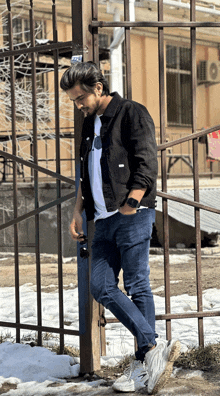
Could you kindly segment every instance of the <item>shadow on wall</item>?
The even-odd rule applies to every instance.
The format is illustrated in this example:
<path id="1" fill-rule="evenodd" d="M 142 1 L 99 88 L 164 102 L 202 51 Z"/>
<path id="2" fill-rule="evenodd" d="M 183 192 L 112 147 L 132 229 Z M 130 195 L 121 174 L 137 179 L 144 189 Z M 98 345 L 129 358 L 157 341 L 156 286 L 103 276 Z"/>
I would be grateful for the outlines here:
<path id="1" fill-rule="evenodd" d="M 56 206 L 46 210 L 40 214 L 39 226 L 40 232 L 40 253 L 58 254 L 57 221 L 57 208 Z M 62 256 L 67 257 L 72 257 L 77 255 L 77 247 L 71 238 L 69 231 L 69 227 L 72 217 L 75 198 L 62 202 L 61 207 Z M 26 252 L 35 253 L 35 218 L 34 216 L 19 223 L 18 230 L 19 252 Z M 18 216 L 27 213 L 35 208 L 35 197 L 33 184 L 23 183 L 18 185 Z M 12 184 L 1 184 L 0 209 L 0 223 L 5 223 L 13 218 L 13 188 Z M 40 207 L 56 199 L 57 192 L 56 187 L 56 183 L 42 183 L 39 187 L 39 205 Z M 14 252 L 14 227 L 12 226 L 0 232 L 0 248 L 1 252 Z M 75 191 L 75 187 L 68 185 L 62 185 L 61 190 L 61 195 L 63 196 Z"/>
<path id="2" fill-rule="evenodd" d="M 195 228 L 189 225 L 187 225 L 169 216 L 169 234 L 170 248 L 178 247 L 187 248 L 191 248 L 195 247 Z M 153 232 L 151 247 L 163 246 L 163 221 L 162 212 L 156 210 L 156 220 Z M 212 247 L 220 245 L 220 235 L 217 233 L 208 233 L 204 231 L 201 231 L 201 243 L 202 247 Z"/>

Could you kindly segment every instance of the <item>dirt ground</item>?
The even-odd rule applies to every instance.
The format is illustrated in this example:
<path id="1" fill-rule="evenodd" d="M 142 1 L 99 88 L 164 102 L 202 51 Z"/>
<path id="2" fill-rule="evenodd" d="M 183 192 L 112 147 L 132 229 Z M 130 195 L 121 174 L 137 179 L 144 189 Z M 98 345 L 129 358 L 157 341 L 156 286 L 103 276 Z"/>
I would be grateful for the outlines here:
<path id="1" fill-rule="evenodd" d="M 170 379 L 166 387 L 157 394 L 163 396 L 173 395 L 176 396 L 180 395 L 191 396 L 197 395 L 208 396 L 220 396 L 220 370 L 204 372 L 202 377 L 197 377 L 187 378 L 185 372 L 180 372 L 179 376 Z M 178 295 L 186 293 L 192 295 L 196 295 L 196 264 L 194 255 L 171 255 L 170 261 L 171 295 Z M 220 288 L 220 253 L 202 256 L 202 273 L 201 277 L 203 290 L 211 288 Z M 57 276 L 58 272 L 57 257 L 54 255 L 41 255 L 41 279 L 42 291 L 50 292 L 58 288 Z M 164 275 L 163 256 L 152 255 L 150 258 L 151 276 L 151 284 L 155 294 L 164 296 Z M 27 283 L 36 284 L 36 267 L 34 254 L 21 254 L 19 257 L 19 281 L 20 285 Z M 14 286 L 14 259 L 13 255 L 6 253 L 0 253 L 0 287 L 5 287 Z M 77 264 L 76 257 L 68 260 L 64 259 L 63 270 L 63 283 L 65 288 L 77 286 Z M 120 374 L 120 370 L 102 368 L 104 369 L 94 374 L 107 381 L 106 386 L 103 386 L 94 394 L 98 396 L 110 395 L 116 395 L 109 386 Z M 126 393 L 129 395 L 146 395 L 147 391 L 146 389 L 136 392 Z M 88 392 L 81 392 L 80 395 L 89 396 Z M 2 388 L 0 394 L 7 393 L 7 390 Z M 72 396 L 78 394 L 73 389 Z M 81 381 L 83 377 L 72 381 Z M 122 276 L 119 281 L 122 287 Z"/>
<path id="2" fill-rule="evenodd" d="M 42 291 L 46 291 L 50 292 L 57 289 L 58 285 L 58 272 L 57 255 L 50 255 L 42 254 L 40 260 L 40 264 L 41 281 Z M 31 283 L 36 285 L 36 260 L 34 254 L 19 254 L 19 282 L 20 286 L 27 283 Z M 1 253 L 0 258 L 0 287 L 11 287 L 15 285 L 14 255 L 7 253 Z M 63 282 L 64 288 L 68 288 L 69 284 L 77 286 L 77 261 L 75 257 L 69 259 L 63 259 Z"/>
<path id="3" fill-rule="evenodd" d="M 183 294 L 196 295 L 196 260 L 194 255 L 177 255 L 173 256 L 170 256 L 170 276 L 171 284 L 170 286 L 171 296 Z M 220 254 L 214 255 L 203 255 L 201 262 L 201 275 L 202 289 L 205 290 L 211 288 L 220 288 Z M 151 256 L 150 260 L 151 276 L 150 275 L 152 289 L 154 290 L 154 294 L 164 296 L 164 291 L 155 291 L 164 284 L 164 266 L 162 257 L 155 256 Z"/>
<path id="4" fill-rule="evenodd" d="M 196 295 L 196 264 L 195 255 L 170 255 L 170 262 L 171 296 L 182 294 Z M 215 288 L 220 289 L 220 253 L 202 256 L 202 273 L 201 277 L 203 289 Z M 56 255 L 49 255 L 43 254 L 41 257 L 41 283 L 43 291 L 51 291 L 58 287 L 58 268 Z M 164 296 L 164 290 L 160 290 L 164 284 L 164 267 L 162 255 L 150 255 L 150 265 L 151 273 L 150 277 L 152 289 L 156 295 Z M 19 284 L 22 285 L 26 283 L 36 284 L 36 267 L 34 254 L 19 254 Z M 0 287 L 7 287 L 14 286 L 15 282 L 14 259 L 13 255 L 8 253 L 0 253 Z M 64 259 L 63 266 L 63 282 L 64 288 L 68 288 L 69 284 L 77 286 L 77 260 L 74 258 Z M 121 274 L 120 281 L 121 288 L 123 283 Z"/>

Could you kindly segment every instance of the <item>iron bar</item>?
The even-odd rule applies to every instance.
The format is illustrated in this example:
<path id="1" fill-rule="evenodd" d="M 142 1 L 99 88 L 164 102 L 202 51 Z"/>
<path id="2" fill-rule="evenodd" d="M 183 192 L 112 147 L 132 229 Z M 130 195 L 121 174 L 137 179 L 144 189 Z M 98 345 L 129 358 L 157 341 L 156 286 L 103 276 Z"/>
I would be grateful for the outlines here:
<path id="1" fill-rule="evenodd" d="M 125 46 L 126 66 L 126 79 L 127 95 L 127 99 L 132 99 L 132 90 L 131 71 L 131 52 L 130 33 L 130 26 L 126 26 L 125 29 Z M 124 0 L 124 20 L 129 22 L 130 24 L 129 2 L 129 0 Z"/>
<path id="2" fill-rule="evenodd" d="M 62 243 L 61 204 L 57 204 L 57 238 L 58 260 L 58 274 L 59 296 L 59 316 L 60 328 L 64 329 L 64 318 L 63 295 L 63 278 L 62 255 Z M 56 173 L 61 174 L 60 161 L 60 132 L 59 109 L 59 85 L 58 62 L 59 54 L 58 49 L 54 49 L 53 53 L 54 61 L 54 80 L 55 102 L 55 123 L 56 145 Z M 54 43 L 58 43 L 57 17 L 56 12 L 56 7 L 55 0 L 52 0 L 52 9 L 53 31 L 53 39 Z M 61 183 L 59 179 L 56 180 L 57 190 L 57 199 L 61 198 Z M 60 353 L 62 354 L 64 351 L 64 337 L 62 333 L 60 336 Z"/>
<path id="3" fill-rule="evenodd" d="M 183 198 L 176 197 L 160 191 L 157 191 L 157 196 L 163 197 L 167 199 L 191 206 L 211 212 L 218 214 L 220 214 L 220 210 L 216 208 L 211 207 L 204 205 L 199 202 L 195 201 L 191 201 Z"/>
<path id="4" fill-rule="evenodd" d="M 118 22 L 114 21 L 115 22 L 97 21 L 92 21 L 90 25 L 91 29 L 96 27 L 100 28 L 107 27 L 122 27 L 126 28 L 145 27 L 151 27 L 160 28 L 169 27 L 196 28 L 203 27 L 207 28 L 214 27 L 220 27 L 220 22 L 180 22 L 158 21 L 151 22 L 147 21 L 141 21 L 137 22 L 123 21 Z"/>
<path id="5" fill-rule="evenodd" d="M 55 139 L 55 134 L 51 133 L 52 130 L 54 130 L 54 128 L 46 129 L 45 127 L 44 131 L 49 131 L 48 136 L 45 132 L 43 133 L 39 133 L 37 136 L 38 139 L 53 140 L 54 137 Z M 24 139 L 25 140 L 31 140 L 32 138 L 32 136 L 24 134 L 17 134 L 17 138 L 21 141 L 23 137 Z M 68 132 L 67 134 L 64 130 L 61 135 L 63 139 L 68 138 L 74 138 L 74 134 Z M 0 132 L 0 140 L 5 137 L 8 140 L 10 140 L 10 136 L 9 135 L 1 136 L 1 134 L 5 133 L 9 133 L 12 131 L 8 130 L 0 131 Z M 59 130 L 65 129 L 65 130 L 69 129 L 73 129 L 73 127 L 63 127 Z M 32 130 L 30 129 L 26 129 L 27 132 L 29 130 L 31 134 Z"/>
<path id="6" fill-rule="evenodd" d="M 220 316 L 220 311 L 208 311 L 210 312 L 205 311 L 197 312 L 199 311 L 195 312 L 187 313 L 166 314 L 162 314 L 156 315 L 156 320 L 160 320 L 187 319 L 198 318 L 211 317 L 215 317 Z M 117 323 L 119 322 L 118 319 L 114 318 L 102 318 L 100 322 L 101 326 L 102 325 L 105 323 Z"/>
<path id="7" fill-rule="evenodd" d="M 195 207 L 194 217 L 195 215 L 196 249 L 196 274 L 197 296 L 197 311 L 203 311 L 202 294 L 202 279 L 201 250 L 201 241 L 200 218 L 200 209 L 197 207 Z M 196 31 L 195 27 L 191 27 L 190 35 L 191 41 L 191 61 L 192 83 L 192 135 L 196 132 L 196 88 L 197 84 L 196 61 Z M 198 139 L 193 139 L 192 143 L 193 145 L 193 171 L 194 193 L 194 200 L 199 202 L 199 178 L 198 155 Z M 198 318 L 198 325 L 199 345 L 204 346 L 203 318 Z M 196 16 L 196 0 L 190 0 L 190 20 L 195 22 Z"/>
<path id="8" fill-rule="evenodd" d="M 42 313 L 41 290 L 41 278 L 40 255 L 40 243 L 39 220 L 39 212 L 35 216 L 35 245 L 36 267 L 36 274 L 37 296 L 37 314 L 38 326 L 42 326 Z M 36 93 L 37 89 L 36 84 L 36 68 L 35 55 L 33 51 L 31 54 L 31 63 L 32 75 L 31 73 L 32 81 L 32 107 L 33 129 L 33 154 L 34 162 L 38 165 L 38 156 L 37 133 L 37 108 Z M 30 9 L 29 13 L 30 27 L 31 45 L 33 49 L 35 47 L 34 24 L 34 17 L 33 2 L 34 1 L 30 0 Z M 37 170 L 34 170 L 34 181 L 35 203 L 35 209 L 39 209 L 38 184 L 38 174 Z M 38 331 L 38 346 L 42 346 L 42 332 Z"/>
<path id="9" fill-rule="evenodd" d="M 220 126 L 218 123 L 218 125 L 208 128 L 199 132 L 194 132 L 194 133 L 180 138 L 166 143 L 160 144 L 157 146 L 157 150 L 160 151 L 174 146 L 188 141 L 197 139 L 210 133 L 220 130 Z"/>
<path id="10" fill-rule="evenodd" d="M 93 56 L 93 60 L 99 67 L 99 40 L 98 33 L 98 29 L 97 27 L 92 29 L 92 40 Z M 92 0 L 92 20 L 97 21 L 98 19 L 98 1 L 96 0 Z"/>
<path id="11" fill-rule="evenodd" d="M 93 56 L 93 60 L 97 65 L 99 68 L 99 45 L 98 28 L 93 28 L 92 31 L 92 38 Z M 105 328 L 102 326 L 99 327 L 100 331 L 100 352 L 101 356 L 105 356 L 106 354 L 106 345 Z M 92 0 L 92 20 L 98 20 L 98 0 Z M 103 313 L 104 316 L 104 307 L 100 304 L 98 304 L 99 313 L 98 311 L 99 318 Z"/>
<path id="12" fill-rule="evenodd" d="M 159 87 L 160 109 L 160 141 L 162 145 L 166 140 L 165 117 L 165 81 L 164 58 L 164 28 L 159 26 L 158 31 L 158 46 L 159 68 Z M 164 252 L 164 272 L 165 294 L 165 310 L 166 314 L 169 314 L 171 309 L 170 302 L 170 275 L 169 252 L 169 225 L 168 208 L 168 204 L 167 200 L 164 196 L 162 199 L 163 217 L 163 230 Z M 166 151 L 162 149 L 161 154 L 161 167 L 162 187 L 162 191 L 166 193 L 167 191 L 167 179 L 166 156 Z M 158 0 L 158 21 L 163 21 L 163 0 Z M 171 321 L 166 319 L 166 335 L 167 339 L 171 339 Z"/>
<path id="13" fill-rule="evenodd" d="M 38 162 L 46 162 L 44 161 L 49 162 L 53 162 L 57 160 L 55 159 L 50 159 L 46 158 L 44 159 L 40 158 L 42 159 L 38 159 Z M 74 161 L 74 159 L 70 158 L 61 158 L 60 161 Z"/>
<path id="14" fill-rule="evenodd" d="M 92 297 L 90 291 L 90 259 L 82 259 L 80 256 L 80 250 L 78 245 L 77 253 L 78 275 L 79 301 L 80 340 L 80 369 L 81 373 L 91 372 L 100 368 L 100 330 L 98 326 L 99 312 L 99 305 Z M 91 0 L 72 0 L 72 38 L 74 42 L 81 47 L 88 46 L 88 52 L 83 54 L 83 61 L 87 61 L 92 60 L 94 53 L 92 46 L 93 42 L 91 34 L 88 28 L 92 18 Z M 80 160 L 79 149 L 81 141 L 81 131 L 84 119 L 82 113 L 74 105 L 75 150 L 75 162 L 76 188 L 78 188 L 80 180 Z M 87 222 L 84 215 L 83 228 L 84 232 L 88 234 L 88 248 L 91 253 L 91 241 L 93 234 L 93 222 Z M 78 14 L 73 11 L 78 10 Z"/>
<path id="15" fill-rule="evenodd" d="M 46 326 L 40 326 L 32 325 L 21 323 L 6 322 L 0 321 L 0 327 L 6 327 L 20 329 L 18 330 L 23 329 L 37 331 L 54 333 L 63 334 L 63 335 L 66 334 L 70 335 L 79 336 L 79 331 L 74 330 L 70 330 L 62 328 L 57 328 Z"/>
<path id="16" fill-rule="evenodd" d="M 33 48 L 32 47 L 24 48 L 16 50 L 16 49 L 5 50 L 2 52 L 0 52 L 0 58 L 11 57 L 19 56 L 25 54 L 37 53 L 42 52 L 51 51 L 51 52 L 56 49 L 60 49 L 59 50 L 67 48 L 68 50 L 73 48 L 73 43 L 72 41 L 68 41 L 66 42 L 62 43 L 57 43 L 42 45 L 38 45 Z"/>
<path id="17" fill-rule="evenodd" d="M 65 182 L 71 185 L 75 185 L 75 180 L 70 179 L 62 175 L 47 169 L 36 164 L 31 161 L 24 160 L 24 159 L 15 155 L 8 153 L 4 151 L 0 150 L 0 155 L 2 155 L 7 158 L 13 160 L 26 166 L 31 168 L 48 175 Z"/>
<path id="18" fill-rule="evenodd" d="M 11 123 L 12 135 L 12 152 L 15 157 L 16 155 L 16 115 L 15 108 L 16 104 L 15 95 L 15 82 L 14 59 L 13 55 L 10 59 L 10 76 L 11 98 L 11 111 L 12 119 Z M 14 256 L 15 262 L 15 309 L 16 323 L 20 324 L 20 307 L 19 284 L 19 272 L 18 241 L 18 226 L 17 222 L 14 226 L 14 248 L 15 254 Z M 13 161 L 13 202 L 14 218 L 18 218 L 18 210 L 17 187 L 17 165 L 15 161 Z M 9 0 L 7 1 L 8 11 L 8 17 L 9 39 L 9 46 L 10 50 L 13 50 L 13 35 L 12 18 L 11 5 Z M 16 342 L 19 343 L 20 341 L 20 330 L 18 327 L 16 330 Z"/>

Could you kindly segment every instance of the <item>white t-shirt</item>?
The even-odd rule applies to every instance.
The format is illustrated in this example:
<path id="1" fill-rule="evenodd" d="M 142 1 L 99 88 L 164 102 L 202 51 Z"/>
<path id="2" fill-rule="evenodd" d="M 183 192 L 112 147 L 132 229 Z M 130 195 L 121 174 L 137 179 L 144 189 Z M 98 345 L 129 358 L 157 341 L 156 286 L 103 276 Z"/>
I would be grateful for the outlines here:
<path id="1" fill-rule="evenodd" d="M 107 212 L 107 211 L 103 194 L 102 183 L 102 178 L 100 161 L 102 153 L 101 139 L 100 135 L 101 123 L 100 116 L 96 115 L 94 126 L 94 138 L 91 150 L 89 154 L 88 166 L 89 174 L 91 189 L 94 201 L 95 207 L 95 216 L 94 221 L 112 216 L 113 214 L 117 213 L 118 210 L 111 212 Z"/>

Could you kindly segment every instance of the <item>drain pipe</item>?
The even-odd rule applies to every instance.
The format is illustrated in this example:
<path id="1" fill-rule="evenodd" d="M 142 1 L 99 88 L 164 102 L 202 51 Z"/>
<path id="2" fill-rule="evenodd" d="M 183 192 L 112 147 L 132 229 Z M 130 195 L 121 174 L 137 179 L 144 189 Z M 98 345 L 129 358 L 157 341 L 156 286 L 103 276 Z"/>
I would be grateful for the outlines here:
<path id="1" fill-rule="evenodd" d="M 124 32 L 124 28 L 116 27 L 113 34 L 113 40 L 110 46 L 110 52 L 111 74 L 111 82 L 110 87 L 112 92 L 117 91 L 123 98 L 123 80 L 122 57 L 122 44 L 125 38 Z M 135 0 L 129 0 L 129 7 L 130 21 L 135 21 Z M 118 8 L 114 8 L 114 15 L 113 19 L 117 22 L 120 21 L 120 12 Z"/>
<path id="2" fill-rule="evenodd" d="M 111 45 L 110 46 L 110 52 L 111 74 L 111 92 L 118 91 L 119 95 L 123 96 L 123 85 L 122 64 L 122 43 L 124 39 L 123 34 L 124 34 L 124 30 L 125 29 L 116 27 L 115 29 L 114 27 L 113 37 L 113 41 Z M 116 22 L 120 21 L 120 12 L 118 8 L 116 8 L 115 7 L 113 20 Z"/>

